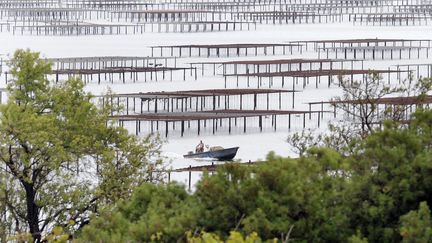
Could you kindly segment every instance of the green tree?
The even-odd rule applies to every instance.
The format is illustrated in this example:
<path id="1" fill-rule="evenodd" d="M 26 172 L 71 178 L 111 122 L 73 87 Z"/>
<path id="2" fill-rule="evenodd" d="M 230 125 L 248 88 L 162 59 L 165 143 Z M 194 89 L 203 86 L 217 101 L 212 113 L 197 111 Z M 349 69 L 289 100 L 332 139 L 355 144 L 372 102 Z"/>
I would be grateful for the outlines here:
<path id="1" fill-rule="evenodd" d="M 430 150 L 431 138 L 432 111 L 418 112 L 409 128 L 401 128 L 399 124 L 387 123 L 383 130 L 372 134 L 360 145 L 358 151 L 349 158 L 353 171 L 351 178 L 352 183 L 350 189 L 347 193 L 351 199 L 348 203 L 352 211 L 350 219 L 352 226 L 360 228 L 362 234 L 372 242 L 393 242 L 402 240 L 399 231 L 399 217 L 414 209 L 422 200 L 432 204 L 430 196 L 432 192 L 432 155 Z"/>
<path id="2" fill-rule="evenodd" d="M 139 139 L 128 134 L 125 129 L 116 127 L 109 122 L 109 111 L 112 107 L 100 108 L 92 102 L 93 97 L 83 90 L 83 83 L 74 77 L 59 85 L 50 84 L 47 78 L 52 65 L 39 58 L 39 54 L 26 50 L 17 50 L 9 62 L 10 72 L 14 79 L 7 87 L 8 95 L 8 102 L 0 106 L 0 181 L 0 205 L 6 210 L 1 221 L 9 226 L 8 233 L 18 235 L 28 231 L 35 242 L 40 242 L 56 225 L 64 228 L 66 233 L 70 234 L 87 223 L 90 212 L 95 212 L 103 205 L 128 196 L 135 186 L 149 179 L 147 171 L 156 167 L 159 162 L 150 158 L 157 155 L 159 142 L 152 138 Z"/>
<path id="3" fill-rule="evenodd" d="M 254 232 L 250 234 L 245 237 L 240 233 L 235 231 L 231 231 L 228 238 L 225 241 L 221 240 L 219 236 L 215 234 L 210 233 L 202 232 L 197 236 L 192 236 L 192 234 L 188 233 L 187 237 L 187 241 L 190 243 L 224 243 L 222 242 L 231 243 L 261 243 L 262 241 L 258 235 L 258 234 Z M 271 242 L 277 242 L 277 238 L 272 241 L 268 241 Z"/>
<path id="4" fill-rule="evenodd" d="M 213 176 L 207 175 L 199 182 L 194 196 L 202 205 L 202 215 L 199 219 L 199 225 L 207 232 L 213 232 L 223 237 L 228 237 L 229 232 L 233 230 L 248 234 L 256 232 L 263 240 L 277 238 L 283 240 L 288 237 L 297 241 L 318 242 L 324 238 L 335 241 L 344 239 L 346 232 L 338 230 L 347 222 L 346 211 L 340 204 L 343 197 L 344 181 L 347 179 L 342 176 L 330 173 L 343 167 L 343 158 L 331 150 L 317 150 L 309 156 L 298 159 L 282 158 L 270 153 L 266 160 L 262 165 L 247 168 L 243 166 L 229 165 Z M 352 231 L 346 234 L 351 235 Z"/>
<path id="5" fill-rule="evenodd" d="M 114 208 L 106 208 L 99 216 L 94 218 L 88 226 L 84 227 L 80 237 L 79 242 L 148 242 L 152 241 L 163 242 L 173 242 L 184 241 L 186 236 L 186 231 L 196 231 L 200 208 L 196 201 L 186 191 L 184 187 L 176 184 L 160 185 L 156 185 L 147 183 L 140 186 L 129 200 L 118 202 Z"/>
<path id="6" fill-rule="evenodd" d="M 403 238 L 403 242 L 411 243 L 422 242 L 432 242 L 432 229 L 431 212 L 426 202 L 421 202 L 418 210 L 414 211 L 414 210 L 405 215 L 400 218 L 401 224 L 400 233 Z"/>

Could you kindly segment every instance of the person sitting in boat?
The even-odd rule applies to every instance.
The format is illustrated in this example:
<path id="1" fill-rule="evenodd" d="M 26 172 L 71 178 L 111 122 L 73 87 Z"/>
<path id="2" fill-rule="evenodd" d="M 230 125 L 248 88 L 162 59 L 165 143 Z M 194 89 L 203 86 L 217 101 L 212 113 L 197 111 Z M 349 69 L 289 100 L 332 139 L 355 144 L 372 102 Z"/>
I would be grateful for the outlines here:
<path id="1" fill-rule="evenodd" d="M 195 149 L 196 153 L 200 153 L 204 152 L 204 144 L 201 139 L 200 142 L 196 147 L 196 151 Z"/>

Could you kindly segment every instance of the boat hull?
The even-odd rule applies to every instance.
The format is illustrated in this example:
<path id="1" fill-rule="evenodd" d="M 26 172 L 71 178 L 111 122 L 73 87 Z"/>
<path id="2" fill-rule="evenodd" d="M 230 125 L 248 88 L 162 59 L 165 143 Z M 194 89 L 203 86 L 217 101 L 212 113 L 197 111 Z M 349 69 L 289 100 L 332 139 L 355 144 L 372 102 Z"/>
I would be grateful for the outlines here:
<path id="1" fill-rule="evenodd" d="M 240 148 L 238 147 L 232 147 L 234 148 L 230 148 L 214 151 L 210 151 L 199 153 L 195 153 L 184 155 L 184 158 L 212 158 L 223 161 L 226 160 L 231 160 L 236 156 L 237 150 Z"/>

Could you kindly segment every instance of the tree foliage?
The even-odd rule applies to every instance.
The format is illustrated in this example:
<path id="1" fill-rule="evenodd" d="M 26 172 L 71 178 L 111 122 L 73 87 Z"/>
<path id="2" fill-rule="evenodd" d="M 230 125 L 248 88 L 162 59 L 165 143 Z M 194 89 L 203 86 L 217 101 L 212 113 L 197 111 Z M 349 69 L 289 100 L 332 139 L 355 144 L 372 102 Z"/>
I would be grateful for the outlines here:
<path id="1" fill-rule="evenodd" d="M 185 232 L 195 230 L 197 226 L 198 214 L 200 209 L 197 204 L 185 190 L 182 186 L 175 184 L 157 186 L 153 184 L 144 184 L 136 190 L 132 198 L 118 203 L 114 211 L 108 209 L 101 212 L 100 216 L 91 221 L 91 227 L 85 227 L 82 233 L 82 242 L 147 242 L 154 241 L 175 242 L 178 240 L 185 239 Z"/>
<path id="2" fill-rule="evenodd" d="M 432 242 L 432 229 L 431 212 L 426 202 L 421 202 L 418 210 L 413 210 L 401 217 L 401 224 L 400 233 L 403 238 L 403 242 L 408 242 L 412 243 L 419 242 Z"/>
<path id="3" fill-rule="evenodd" d="M 101 108 L 94 103 L 93 97 L 84 91 L 82 82 L 74 77 L 61 84 L 54 85 L 46 78 L 51 69 L 51 64 L 44 61 L 39 55 L 28 50 L 17 50 L 9 62 L 11 73 L 14 79 L 7 87 L 8 97 L 7 103 L 0 106 L 0 205 L 4 234 L 10 237 L 29 233 L 34 241 L 39 242 L 57 226 L 62 227 L 68 235 L 86 224 L 90 213 L 97 211 L 100 206 L 128 196 L 136 185 L 148 180 L 148 170 L 158 163 L 149 158 L 158 152 L 158 141 L 152 138 L 140 139 L 129 135 L 125 129 L 113 126 L 109 121 L 108 111 L 111 107 Z"/>
<path id="4" fill-rule="evenodd" d="M 222 240 L 218 235 L 212 233 L 202 232 L 197 236 L 193 236 L 189 231 L 187 234 L 187 241 L 191 243 L 221 243 L 225 242 L 230 243 L 258 243 L 262 242 L 262 241 L 258 235 L 258 234 L 254 232 L 246 236 L 244 236 L 239 232 L 235 231 L 231 231 L 228 238 L 226 240 Z M 272 241 L 268 241 L 271 242 L 277 242 L 277 238 Z"/>

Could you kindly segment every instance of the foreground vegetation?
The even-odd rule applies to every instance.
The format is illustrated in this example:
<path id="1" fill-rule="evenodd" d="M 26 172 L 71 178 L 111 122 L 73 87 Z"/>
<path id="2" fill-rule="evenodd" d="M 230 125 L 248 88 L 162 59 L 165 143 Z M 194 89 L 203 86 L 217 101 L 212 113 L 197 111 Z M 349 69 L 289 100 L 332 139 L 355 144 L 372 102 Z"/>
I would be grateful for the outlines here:
<path id="1" fill-rule="evenodd" d="M 298 159 L 282 158 L 269 153 L 268 163 L 254 167 L 228 166 L 213 176 L 207 175 L 198 183 L 196 190 L 192 195 L 188 194 L 182 186 L 176 184 L 162 185 L 145 184 L 135 191 L 131 199 L 121 201 L 113 208 L 108 208 L 92 219 L 90 224 L 83 229 L 80 236 L 81 241 L 114 242 L 140 242 L 153 240 L 169 242 L 187 239 L 185 232 L 196 235 L 202 232 L 211 232 L 224 239 L 234 230 L 246 235 L 257 233 L 262 240 L 278 239 L 282 241 L 289 239 L 298 242 L 432 242 L 430 211 L 429 206 L 432 202 L 432 111 L 423 111 L 417 113 L 410 126 L 402 128 L 395 124 L 389 123 L 381 130 L 373 133 L 365 139 L 360 141 L 352 155 L 344 156 L 334 150 L 327 148 L 310 148 L 306 155 Z"/>

